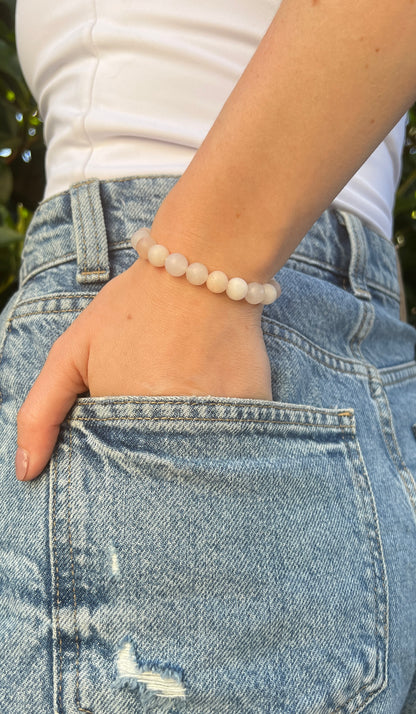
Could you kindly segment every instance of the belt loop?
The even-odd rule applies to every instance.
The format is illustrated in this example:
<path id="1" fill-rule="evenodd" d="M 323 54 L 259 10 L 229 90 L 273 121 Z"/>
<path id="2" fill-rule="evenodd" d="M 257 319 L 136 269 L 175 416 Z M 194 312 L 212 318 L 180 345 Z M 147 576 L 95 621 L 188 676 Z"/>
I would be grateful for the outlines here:
<path id="1" fill-rule="evenodd" d="M 344 224 L 349 237 L 351 254 L 349 269 L 349 281 L 353 294 L 358 298 L 364 300 L 371 300 L 371 295 L 367 288 L 366 279 L 367 257 L 367 241 L 363 225 L 360 219 L 352 213 L 337 210 L 337 213 L 342 217 L 340 222 Z"/>
<path id="2" fill-rule="evenodd" d="M 100 182 L 96 178 L 88 181 L 72 186 L 70 190 L 72 215 L 77 255 L 77 282 L 82 284 L 91 283 L 106 283 L 110 277 L 110 271 L 108 253 L 108 244 L 100 193 Z"/>

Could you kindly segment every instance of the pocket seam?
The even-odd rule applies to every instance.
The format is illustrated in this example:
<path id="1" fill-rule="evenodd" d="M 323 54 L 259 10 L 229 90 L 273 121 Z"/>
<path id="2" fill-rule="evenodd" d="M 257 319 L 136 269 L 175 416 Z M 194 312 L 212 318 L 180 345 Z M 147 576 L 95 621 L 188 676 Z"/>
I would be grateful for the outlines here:
<path id="1" fill-rule="evenodd" d="M 51 300 L 71 299 L 86 298 L 92 299 L 95 295 L 91 293 L 85 293 L 82 292 L 78 293 L 53 293 L 46 295 L 40 296 L 36 298 L 26 299 L 21 300 L 16 306 L 16 309 L 29 304 L 34 303 Z"/>
<path id="2" fill-rule="evenodd" d="M 370 478 L 364 460 L 358 438 L 356 436 L 345 445 L 351 465 L 351 470 L 362 477 L 365 483 L 364 496 L 360 496 L 363 503 L 364 497 L 368 497 L 372 516 L 371 521 L 374 541 L 379 563 L 379 576 L 381 580 L 380 593 L 377 592 L 377 561 L 373 554 L 372 560 L 372 568 L 374 580 L 373 588 L 377 615 L 376 628 L 376 635 L 382 620 L 382 641 L 384 645 L 384 654 L 381 658 L 381 682 L 379 687 L 368 694 L 365 700 L 358 702 L 356 707 L 350 713 L 354 714 L 370 701 L 378 696 L 387 686 L 387 664 L 389 644 L 389 604 L 387 572 L 382 543 L 377 510 Z M 354 695 L 341 706 L 336 709 L 332 714 L 340 714 L 348 711 L 345 707 L 364 689 L 368 689 L 371 683 L 361 687 Z M 365 524 L 365 530 L 368 542 L 369 553 L 374 554 L 374 549 L 369 524 Z M 358 464 L 354 465 L 355 460 L 354 455 L 358 460 Z M 359 485 L 356 483 L 356 491 L 359 492 Z"/>
<path id="3" fill-rule="evenodd" d="M 83 308 L 79 307 L 80 308 L 75 308 L 70 309 L 56 310 L 42 311 L 26 313 L 15 315 L 11 319 L 10 317 L 10 322 L 15 321 L 18 319 L 30 316 L 37 315 L 57 314 L 64 313 L 75 313 L 82 312 Z"/>
<path id="4" fill-rule="evenodd" d="M 353 431 L 353 424 L 311 424 L 307 422 L 301 422 L 267 419 L 255 419 L 254 417 L 244 418 L 228 418 L 180 417 L 161 417 L 107 417 L 103 418 L 95 417 L 71 417 L 67 422 L 86 421 L 173 421 L 190 422 L 194 421 L 201 422 L 231 422 L 257 423 L 286 424 L 296 426 L 303 426 L 313 428 L 323 428 L 336 430 L 339 429 Z"/>
<path id="5" fill-rule="evenodd" d="M 334 431 L 355 433 L 356 428 L 354 408 L 348 407 L 321 408 L 308 405 L 293 404 L 281 402 L 221 397 L 213 398 L 208 395 L 196 396 L 152 396 L 127 397 L 117 395 L 113 397 L 82 397 L 77 399 L 63 423 L 90 422 L 176 422 L 189 423 L 193 422 L 247 424 L 282 424 L 319 429 L 320 427 Z M 183 411 L 177 411 L 177 407 L 183 407 Z M 144 409 L 135 408 L 135 405 Z"/>

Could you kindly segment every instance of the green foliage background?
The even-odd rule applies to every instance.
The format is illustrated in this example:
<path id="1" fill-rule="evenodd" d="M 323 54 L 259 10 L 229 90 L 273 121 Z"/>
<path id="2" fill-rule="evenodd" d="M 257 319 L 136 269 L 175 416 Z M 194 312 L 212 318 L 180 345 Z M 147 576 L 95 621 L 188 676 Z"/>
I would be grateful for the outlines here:
<path id="1" fill-rule="evenodd" d="M 42 123 L 38 115 L 36 104 L 23 78 L 16 55 L 14 28 L 15 0 L 0 0 L 0 309 L 16 289 L 20 258 L 25 233 L 33 212 L 42 197 L 45 182 L 44 169 L 44 158 L 45 150 L 42 134 Z M 416 325 L 416 103 L 411 111 L 404 154 L 402 181 L 397 193 L 395 209 L 395 240 L 399 250 L 405 287 L 409 321 Z"/>

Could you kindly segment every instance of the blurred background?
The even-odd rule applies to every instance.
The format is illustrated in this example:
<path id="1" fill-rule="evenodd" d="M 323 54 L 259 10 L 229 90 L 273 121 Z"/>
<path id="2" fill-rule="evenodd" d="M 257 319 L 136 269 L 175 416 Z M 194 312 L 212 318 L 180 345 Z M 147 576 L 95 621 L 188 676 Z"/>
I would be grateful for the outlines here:
<path id="1" fill-rule="evenodd" d="M 0 310 L 17 287 L 17 279 L 24 236 L 32 215 L 43 194 L 45 180 L 44 171 L 44 157 L 45 151 L 42 132 L 42 123 L 38 115 L 36 104 L 25 83 L 17 60 L 14 31 L 14 13 L 16 0 L 0 0 Z M 395 208 L 395 227 L 394 240 L 399 252 L 406 295 L 408 321 L 416 326 L 416 103 L 411 110 L 404 153 L 402 180 L 397 192 Z M 302 141 L 307 141 L 307 127 L 306 125 Z"/>

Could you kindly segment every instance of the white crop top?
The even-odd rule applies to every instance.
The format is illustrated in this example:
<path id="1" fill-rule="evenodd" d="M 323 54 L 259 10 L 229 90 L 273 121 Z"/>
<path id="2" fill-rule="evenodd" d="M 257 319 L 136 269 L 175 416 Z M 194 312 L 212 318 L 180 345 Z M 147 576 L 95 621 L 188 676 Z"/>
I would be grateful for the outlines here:
<path id="1" fill-rule="evenodd" d="M 135 0 L 17 0 L 16 29 L 18 53 L 25 77 L 39 105 L 47 148 L 45 198 L 68 189 L 72 184 L 92 177 L 109 179 L 127 176 L 180 175 L 187 167 L 254 52 L 279 6 L 278 0 Z M 336 198 L 332 206 L 354 212 L 375 230 L 389 239 L 392 233 L 392 207 L 400 173 L 406 120 L 404 116 Z"/>

